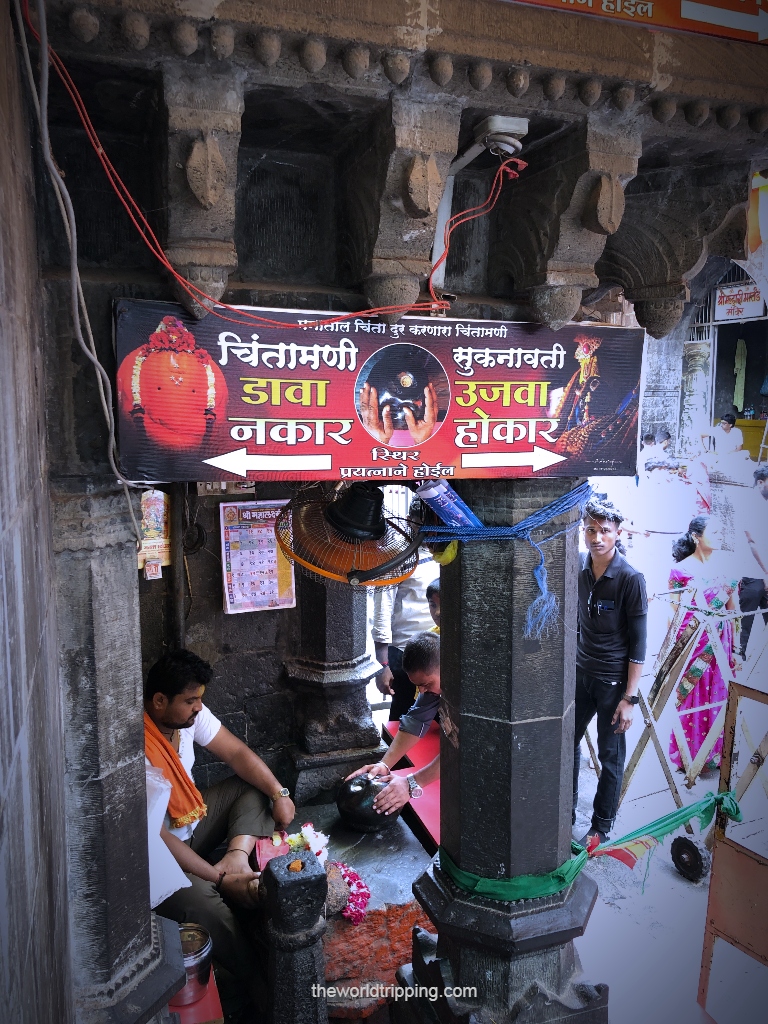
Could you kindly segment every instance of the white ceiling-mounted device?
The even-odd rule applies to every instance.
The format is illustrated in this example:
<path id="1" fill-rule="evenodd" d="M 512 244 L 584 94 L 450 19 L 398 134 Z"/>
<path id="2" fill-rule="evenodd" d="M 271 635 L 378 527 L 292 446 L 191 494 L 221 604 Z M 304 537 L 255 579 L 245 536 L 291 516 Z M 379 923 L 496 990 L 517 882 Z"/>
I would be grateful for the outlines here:
<path id="1" fill-rule="evenodd" d="M 446 224 L 451 215 L 451 210 L 455 175 L 486 150 L 503 159 L 517 155 L 522 149 L 521 139 L 527 134 L 529 122 L 527 118 L 493 115 L 482 120 L 474 129 L 474 142 L 455 158 L 450 165 L 442 198 L 438 208 L 435 236 L 432 253 L 432 267 L 439 261 L 445 250 L 444 236 Z M 444 286 L 446 262 L 435 271 L 432 281 L 436 287 Z"/>

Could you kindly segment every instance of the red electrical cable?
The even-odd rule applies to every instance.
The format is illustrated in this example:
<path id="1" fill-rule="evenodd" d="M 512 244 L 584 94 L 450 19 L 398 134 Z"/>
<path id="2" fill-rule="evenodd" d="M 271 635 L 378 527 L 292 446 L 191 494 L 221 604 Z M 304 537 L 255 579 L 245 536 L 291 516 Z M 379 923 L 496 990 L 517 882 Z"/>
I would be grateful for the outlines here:
<path id="1" fill-rule="evenodd" d="M 91 144 L 114 191 L 144 243 L 165 269 L 194 301 L 204 305 L 211 301 L 210 296 L 181 276 L 171 264 L 147 219 L 112 164 L 101 143 L 81 96 L 66 67 L 54 49 L 49 45 L 49 58 L 73 103 Z M 447 221 L 444 236 L 444 252 L 432 268 L 427 284 L 432 301 L 418 302 L 408 305 L 381 307 L 343 314 L 320 320 L 307 322 L 306 327 L 318 327 L 357 317 L 383 314 L 417 312 L 440 312 L 450 310 L 450 303 L 436 295 L 432 281 L 435 271 L 446 260 L 450 246 L 450 236 L 459 226 L 488 213 L 493 209 L 500 195 L 505 180 L 518 178 L 518 171 L 526 168 L 526 163 L 516 158 L 509 158 L 502 163 L 496 172 L 488 197 L 484 203 L 454 215 Z M 259 316 L 229 305 L 219 300 L 210 312 L 223 320 L 243 326 L 251 324 L 289 330 L 293 325 Z M 28 0 L 22 0 L 24 20 L 39 45 L 40 37 L 30 18 Z M 224 315 L 221 308 L 236 314 L 236 318 Z M 517 165 L 517 171 L 512 168 L 512 164 Z"/>
<path id="2" fill-rule="evenodd" d="M 484 203 L 460 212 L 450 217 L 446 223 L 444 234 L 444 249 L 442 254 L 433 266 L 427 283 L 430 294 L 434 301 L 439 301 L 435 293 L 433 283 L 433 277 L 437 269 L 446 261 L 450 247 L 450 238 L 452 234 L 459 226 L 481 217 L 492 211 L 500 195 L 505 179 L 513 180 L 519 178 L 519 172 L 527 166 L 526 162 L 518 158 L 510 157 L 501 163 L 495 174 L 489 194 Z M 517 169 L 513 169 L 512 164 L 516 165 Z"/>

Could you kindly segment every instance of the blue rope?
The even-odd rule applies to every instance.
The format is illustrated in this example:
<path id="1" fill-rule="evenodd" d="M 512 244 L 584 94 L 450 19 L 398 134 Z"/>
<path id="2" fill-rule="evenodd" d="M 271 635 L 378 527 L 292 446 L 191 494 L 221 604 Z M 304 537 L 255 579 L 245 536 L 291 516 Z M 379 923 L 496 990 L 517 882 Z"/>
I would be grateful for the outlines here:
<path id="1" fill-rule="evenodd" d="M 539 554 L 539 561 L 533 572 L 540 594 L 533 600 L 526 613 L 525 636 L 540 639 L 547 634 L 559 616 L 559 602 L 557 596 L 548 591 L 548 580 L 544 553 L 540 545 L 578 527 L 578 522 L 538 542 L 531 539 L 531 533 L 559 515 L 569 512 L 577 506 L 583 509 L 592 493 L 590 483 L 585 483 L 533 513 L 514 526 L 457 527 L 424 525 L 421 529 L 427 543 L 443 543 L 453 540 L 464 542 L 519 539 L 528 541 Z"/>

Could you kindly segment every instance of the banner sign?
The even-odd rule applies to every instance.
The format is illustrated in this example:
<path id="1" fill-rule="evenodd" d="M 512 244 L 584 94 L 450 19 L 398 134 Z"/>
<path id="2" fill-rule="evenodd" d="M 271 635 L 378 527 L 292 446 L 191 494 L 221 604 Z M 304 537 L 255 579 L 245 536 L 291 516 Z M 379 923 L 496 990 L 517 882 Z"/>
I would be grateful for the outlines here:
<path id="1" fill-rule="evenodd" d="M 197 322 L 175 304 L 123 299 L 116 301 L 117 385 L 120 454 L 123 471 L 132 479 L 164 480 L 301 479 L 370 479 L 393 483 L 450 477 L 634 475 L 643 330 L 573 324 L 554 333 L 541 325 L 464 319 L 406 317 L 393 326 L 365 316 L 319 325 L 334 314 L 312 311 L 250 310 L 287 326 L 283 328 L 232 322 L 212 314 Z"/>
<path id="2" fill-rule="evenodd" d="M 764 309 L 764 301 L 759 287 L 753 283 L 745 283 L 735 286 L 719 286 L 716 291 L 715 312 L 715 321 L 739 320 L 749 318 L 762 318 Z"/>
<path id="3" fill-rule="evenodd" d="M 768 11 L 762 5 L 761 0 L 708 0 L 704 3 L 693 0 L 510 0 L 560 11 L 592 15 L 648 28 L 681 30 L 752 42 L 765 43 L 768 38 Z"/>

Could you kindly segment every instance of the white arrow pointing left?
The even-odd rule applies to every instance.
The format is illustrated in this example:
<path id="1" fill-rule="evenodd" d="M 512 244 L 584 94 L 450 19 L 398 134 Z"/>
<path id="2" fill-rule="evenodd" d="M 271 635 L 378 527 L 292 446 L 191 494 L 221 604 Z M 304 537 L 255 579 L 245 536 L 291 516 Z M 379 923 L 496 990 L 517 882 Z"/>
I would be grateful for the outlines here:
<path id="1" fill-rule="evenodd" d="M 530 466 L 534 472 L 567 460 L 562 456 L 544 448 L 534 446 L 531 452 L 501 452 L 463 453 L 461 457 L 462 463 L 462 468 L 506 468 Z"/>
<path id="2" fill-rule="evenodd" d="M 258 455 L 248 454 L 246 447 L 241 448 L 203 461 L 205 463 L 230 474 L 246 477 L 248 471 L 299 471 L 332 470 L 332 455 Z"/>
<path id="3" fill-rule="evenodd" d="M 757 35 L 758 42 L 768 38 L 768 12 L 761 9 L 756 15 L 695 2 L 691 0 L 681 0 L 681 18 L 733 29 Z"/>

